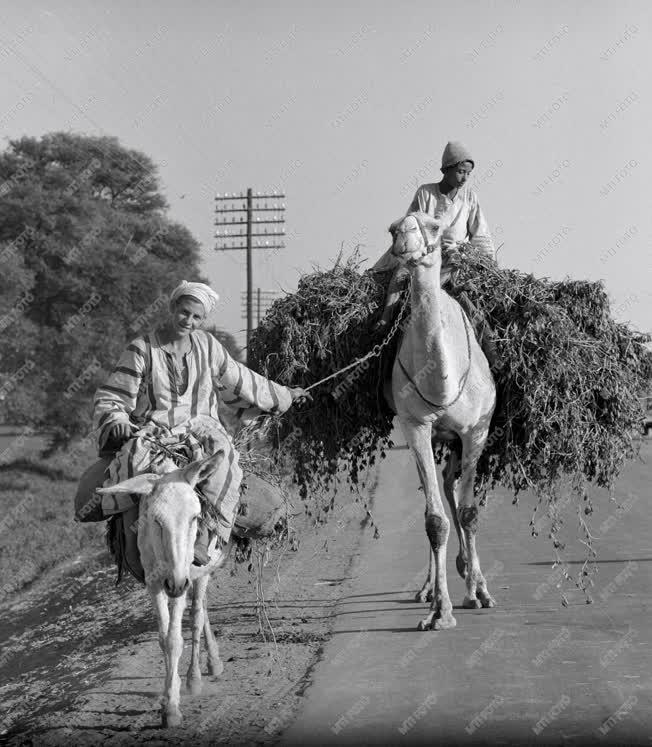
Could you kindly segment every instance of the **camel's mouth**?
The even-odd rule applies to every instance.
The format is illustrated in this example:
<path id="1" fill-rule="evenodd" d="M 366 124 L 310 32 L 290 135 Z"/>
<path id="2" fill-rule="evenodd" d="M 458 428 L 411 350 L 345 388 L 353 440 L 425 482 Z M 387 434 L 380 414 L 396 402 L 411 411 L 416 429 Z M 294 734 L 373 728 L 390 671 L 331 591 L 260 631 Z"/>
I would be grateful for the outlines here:
<path id="1" fill-rule="evenodd" d="M 392 253 L 394 257 L 404 264 L 411 267 L 420 264 L 425 257 L 427 257 L 430 252 L 422 247 L 415 250 L 409 250 L 395 251 L 392 248 Z"/>

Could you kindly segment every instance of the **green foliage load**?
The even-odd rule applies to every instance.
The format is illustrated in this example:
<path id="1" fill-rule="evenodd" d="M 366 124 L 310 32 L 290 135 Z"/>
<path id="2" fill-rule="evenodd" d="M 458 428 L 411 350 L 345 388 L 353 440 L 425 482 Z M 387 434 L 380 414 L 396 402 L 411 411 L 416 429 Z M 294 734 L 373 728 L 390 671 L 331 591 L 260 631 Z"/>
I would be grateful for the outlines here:
<path id="1" fill-rule="evenodd" d="M 348 261 L 338 262 L 331 271 L 311 273 L 300 280 L 296 292 L 275 301 L 253 334 L 248 350 L 249 365 L 275 381 L 288 385 L 305 387 L 333 373 L 366 354 L 380 339 L 373 335 L 372 328 L 382 306 L 385 286 L 380 276 L 359 272 L 359 260 L 353 256 Z M 374 464 L 378 448 L 383 452 L 391 444 L 392 416 L 384 405 L 378 387 L 382 362 L 376 358 L 310 392 L 314 400 L 306 406 L 292 408 L 278 421 L 275 439 L 303 496 L 310 490 L 324 491 L 344 480 L 353 488 L 358 487 L 366 468 Z"/>
<path id="2" fill-rule="evenodd" d="M 480 493 L 498 484 L 517 494 L 528 487 L 552 503 L 558 501 L 562 487 L 570 483 L 586 513 L 591 512 L 586 489 L 588 483 L 610 488 L 626 460 L 637 454 L 642 413 L 639 396 L 647 390 L 652 372 L 651 357 L 645 343 L 650 339 L 611 319 L 607 295 L 601 282 L 541 279 L 512 269 L 501 268 L 467 245 L 444 260 L 450 272 L 444 288 L 463 304 L 474 324 L 486 320 L 495 337 L 496 360 L 492 367 L 497 390 L 497 404 L 486 448 L 479 465 L 476 486 Z M 250 352 L 252 365 L 281 383 L 306 386 L 346 366 L 379 342 L 372 329 L 381 311 L 388 275 L 361 274 L 355 257 L 329 270 L 302 277 L 297 292 L 275 302 L 254 335 Z M 382 401 L 381 382 L 384 364 L 373 358 L 369 365 L 313 389 L 314 402 L 303 408 L 294 408 L 282 417 L 277 436 L 278 451 L 289 463 L 296 481 L 308 492 L 328 488 L 343 480 L 356 487 L 362 470 L 389 446 L 392 418 Z M 387 346 L 391 364 L 397 346 Z"/>

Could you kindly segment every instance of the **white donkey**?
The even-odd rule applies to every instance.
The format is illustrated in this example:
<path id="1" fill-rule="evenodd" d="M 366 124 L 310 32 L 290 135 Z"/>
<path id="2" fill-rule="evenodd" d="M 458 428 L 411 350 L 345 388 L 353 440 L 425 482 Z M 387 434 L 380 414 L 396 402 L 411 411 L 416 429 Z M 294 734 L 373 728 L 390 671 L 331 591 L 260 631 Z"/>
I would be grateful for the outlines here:
<path id="1" fill-rule="evenodd" d="M 139 475 L 109 487 L 97 489 L 101 493 L 129 492 L 140 495 L 138 543 L 147 588 L 155 607 L 159 631 L 159 642 L 164 655 L 166 674 L 161 710 L 163 727 L 181 725 L 179 661 L 184 646 L 181 625 L 189 585 L 193 584 L 192 615 L 192 647 L 191 660 L 187 675 L 187 686 L 193 695 L 201 692 L 200 649 L 202 629 L 205 636 L 208 654 L 209 672 L 216 677 L 223 671 L 218 645 L 210 626 L 207 611 L 206 592 L 210 574 L 223 563 L 228 553 L 227 548 L 215 549 L 217 538 L 212 539 L 209 550 L 212 560 L 207 566 L 193 566 L 194 547 L 201 507 L 194 486 L 216 471 L 225 457 L 225 451 L 221 450 L 211 456 L 162 475 L 148 473 Z"/>

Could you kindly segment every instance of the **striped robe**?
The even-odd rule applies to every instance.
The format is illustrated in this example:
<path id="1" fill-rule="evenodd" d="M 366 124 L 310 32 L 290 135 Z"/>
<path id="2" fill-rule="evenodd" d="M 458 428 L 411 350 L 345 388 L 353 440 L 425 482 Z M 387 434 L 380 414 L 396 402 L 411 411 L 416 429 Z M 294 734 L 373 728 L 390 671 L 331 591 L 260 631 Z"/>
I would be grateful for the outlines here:
<path id="1" fill-rule="evenodd" d="M 234 520 L 242 475 L 238 462 L 238 455 L 218 416 L 220 400 L 236 409 L 239 417 L 252 417 L 262 412 L 283 413 L 293 402 L 288 388 L 270 381 L 234 360 L 220 343 L 209 333 L 199 330 L 190 334 L 192 349 L 186 356 L 188 379 L 185 391 L 177 380 L 172 354 L 161 348 L 156 333 L 138 337 L 128 345 L 106 383 L 97 390 L 94 403 L 94 426 L 99 432 L 99 447 L 102 452 L 112 426 L 121 423 L 130 423 L 138 429 L 115 455 L 104 483 L 106 487 L 143 472 L 166 472 L 176 468 L 175 463 L 156 448 L 156 442 L 165 444 L 170 450 L 182 450 L 194 460 L 224 448 L 227 456 L 218 471 L 201 486 L 203 493 L 217 508 L 220 515 L 220 535 L 227 541 Z M 123 511 L 136 504 L 130 493 L 103 494 L 102 509 L 105 516 Z"/>

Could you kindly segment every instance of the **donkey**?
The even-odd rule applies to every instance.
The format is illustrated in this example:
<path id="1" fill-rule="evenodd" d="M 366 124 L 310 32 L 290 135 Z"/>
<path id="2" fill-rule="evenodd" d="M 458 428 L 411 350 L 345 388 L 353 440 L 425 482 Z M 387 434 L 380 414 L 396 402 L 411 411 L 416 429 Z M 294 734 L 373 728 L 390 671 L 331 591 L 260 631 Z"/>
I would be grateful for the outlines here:
<path id="1" fill-rule="evenodd" d="M 193 588 L 191 616 L 192 620 L 192 653 L 186 680 L 188 689 L 194 696 L 201 691 L 200 648 L 202 629 L 205 637 L 210 675 L 218 676 L 224 671 L 217 642 L 211 629 L 208 617 L 206 594 L 210 574 L 223 564 L 228 554 L 229 545 L 216 549 L 217 537 L 213 538 L 208 548 L 211 561 L 205 566 L 193 565 L 194 546 L 201 509 L 200 502 L 194 487 L 218 470 L 226 454 L 223 449 L 213 455 L 162 475 L 149 473 L 142 474 L 108 487 L 97 489 L 101 493 L 127 492 L 140 495 L 138 545 L 145 576 L 145 582 L 156 612 L 159 632 L 159 643 L 164 655 L 166 674 L 161 709 L 163 727 L 179 726 L 182 721 L 180 706 L 180 681 L 178 666 L 183 646 L 181 627 L 187 592 L 191 584 Z"/>

